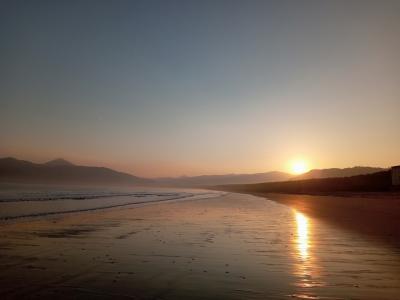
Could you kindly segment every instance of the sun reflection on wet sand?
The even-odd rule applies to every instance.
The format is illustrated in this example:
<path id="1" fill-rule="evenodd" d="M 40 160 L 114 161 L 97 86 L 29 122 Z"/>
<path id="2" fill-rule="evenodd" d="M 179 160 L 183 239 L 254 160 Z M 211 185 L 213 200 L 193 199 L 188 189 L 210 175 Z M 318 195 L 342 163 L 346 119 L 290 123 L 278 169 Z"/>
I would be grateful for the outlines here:
<path id="1" fill-rule="evenodd" d="M 297 229 L 297 244 L 299 255 L 303 260 L 307 260 L 309 255 L 308 251 L 309 249 L 309 223 L 307 218 L 303 214 L 296 211 L 295 212 L 296 221 Z"/>
<path id="2" fill-rule="evenodd" d="M 312 288 L 324 286 L 323 282 L 319 281 L 318 267 L 315 263 L 315 259 L 310 251 L 311 241 L 311 226 L 309 218 L 303 214 L 295 210 L 294 211 L 294 217 L 296 232 L 294 241 L 296 262 L 295 265 L 295 274 L 298 279 L 298 281 L 294 284 L 301 289 L 297 293 L 291 296 L 303 299 L 314 299 L 315 296 Z"/>

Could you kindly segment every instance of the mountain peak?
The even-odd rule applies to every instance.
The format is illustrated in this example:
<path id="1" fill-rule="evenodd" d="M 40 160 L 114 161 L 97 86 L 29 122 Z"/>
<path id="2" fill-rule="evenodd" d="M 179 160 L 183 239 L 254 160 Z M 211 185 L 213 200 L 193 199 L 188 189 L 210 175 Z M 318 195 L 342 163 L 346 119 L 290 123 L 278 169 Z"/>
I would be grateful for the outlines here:
<path id="1" fill-rule="evenodd" d="M 75 165 L 70 162 L 64 159 L 60 158 L 57 158 L 59 159 L 55 159 L 47 162 L 43 165 L 52 166 L 73 166 Z"/>

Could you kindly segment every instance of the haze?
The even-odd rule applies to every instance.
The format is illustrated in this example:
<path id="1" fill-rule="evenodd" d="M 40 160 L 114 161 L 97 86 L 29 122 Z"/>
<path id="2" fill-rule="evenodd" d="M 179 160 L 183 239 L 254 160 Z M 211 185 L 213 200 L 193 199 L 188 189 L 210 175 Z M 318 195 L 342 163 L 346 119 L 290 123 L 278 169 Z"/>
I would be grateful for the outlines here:
<path id="1" fill-rule="evenodd" d="M 61 156 L 76 163 L 107 166 L 141 176 L 163 176 L 259 172 L 270 170 L 289 170 L 288 161 L 304 158 L 312 168 L 341 167 L 364 165 L 385 167 L 397 163 L 400 144 L 400 59 L 400 1 L 120 1 L 13 1 L 0 2 L 0 105 L 0 156 L 14 156 L 40 162 Z"/>

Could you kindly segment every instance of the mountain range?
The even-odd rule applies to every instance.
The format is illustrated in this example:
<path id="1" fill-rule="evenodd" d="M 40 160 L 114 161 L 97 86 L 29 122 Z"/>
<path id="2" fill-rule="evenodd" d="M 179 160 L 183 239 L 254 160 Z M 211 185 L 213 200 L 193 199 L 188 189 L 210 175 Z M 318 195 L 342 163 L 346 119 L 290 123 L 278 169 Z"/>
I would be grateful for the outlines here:
<path id="1" fill-rule="evenodd" d="M 292 175 L 282 172 L 274 171 L 269 172 L 249 174 L 235 174 L 215 175 L 187 176 L 178 177 L 170 178 L 159 178 L 153 179 L 156 183 L 162 186 L 191 187 L 195 187 L 229 184 L 243 183 L 258 183 L 263 182 L 282 181 L 290 179 Z"/>
<path id="2" fill-rule="evenodd" d="M 278 182 L 269 182 L 254 184 L 237 184 L 214 186 L 213 189 L 227 191 L 243 193 L 253 193 L 257 194 L 264 193 L 306 194 L 340 195 L 340 193 L 349 192 L 386 192 L 392 190 L 391 172 L 388 170 L 367 174 L 343 177 L 318 178 L 298 180 L 293 180 Z"/>
<path id="3" fill-rule="evenodd" d="M 313 169 L 303 174 L 296 176 L 292 177 L 291 180 L 298 180 L 311 179 L 322 178 L 343 177 L 347 177 L 374 173 L 386 170 L 382 168 L 373 167 L 369 167 L 355 166 L 357 167 L 345 168 L 341 168 L 343 169 L 338 168 L 318 169 Z"/>
<path id="4" fill-rule="evenodd" d="M 309 179 L 315 178 L 346 177 L 373 173 L 385 170 L 381 168 L 363 167 L 357 167 L 340 169 L 336 168 L 328 169 L 314 169 L 301 175 L 295 176 L 288 173 L 276 171 L 250 174 L 234 174 L 191 176 L 156 178 L 152 179 L 144 178 L 102 167 L 84 166 L 76 165 L 62 158 L 57 159 L 41 164 L 31 162 L 10 157 L 7 158 L 0 158 L 0 182 L 5 182 L 55 184 L 98 185 L 166 186 L 173 187 L 204 187 L 216 185 L 237 184 L 246 184 Z"/>
<path id="5" fill-rule="evenodd" d="M 151 183 L 151 180 L 138 177 L 125 173 L 119 172 L 108 168 L 100 167 L 81 166 L 75 165 L 63 159 L 56 159 L 43 164 L 39 164 L 9 157 L 0 159 L 0 182 L 34 183 L 49 184 L 63 184 L 86 185 L 146 185 Z"/>

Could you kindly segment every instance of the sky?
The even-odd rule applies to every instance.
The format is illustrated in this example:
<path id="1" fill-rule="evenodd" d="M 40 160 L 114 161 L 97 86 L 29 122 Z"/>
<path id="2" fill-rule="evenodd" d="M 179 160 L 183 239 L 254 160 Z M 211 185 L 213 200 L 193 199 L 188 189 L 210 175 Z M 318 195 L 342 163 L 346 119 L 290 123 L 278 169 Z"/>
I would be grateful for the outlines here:
<path id="1" fill-rule="evenodd" d="M 36 1 L 0 0 L 0 157 L 9 156 L 40 162 L 61 157 L 79 164 L 104 166 L 146 177 L 259 172 L 274 170 L 287 171 L 291 161 L 304 158 L 312 168 L 347 167 L 362 165 L 387 167 L 400 162 L 400 1 L 234 1 L 164 1 L 89 1 Z"/>

